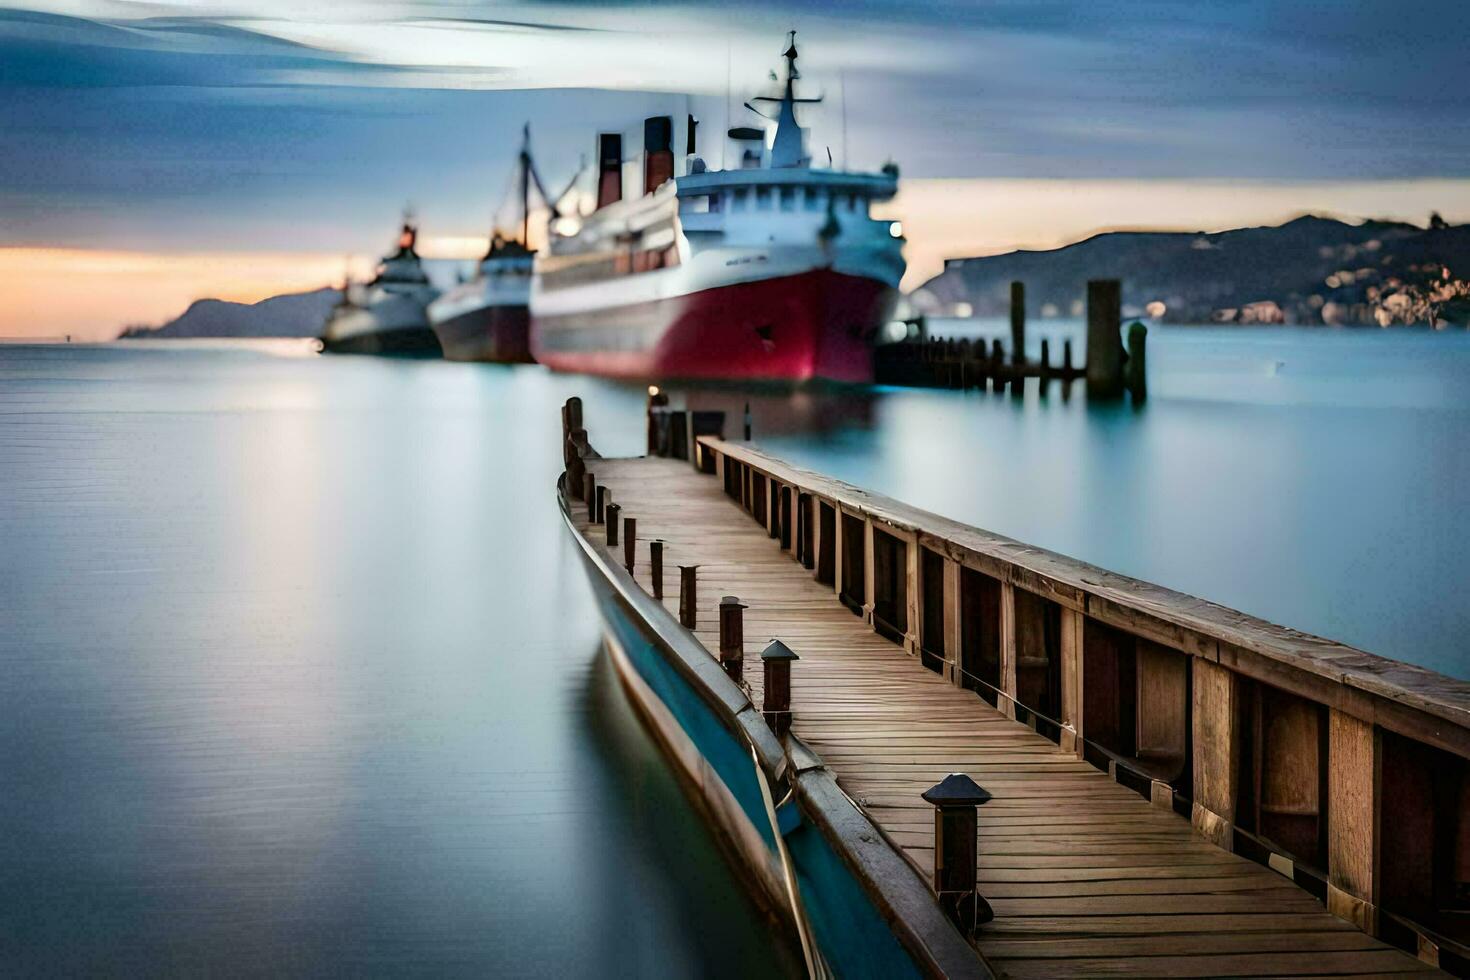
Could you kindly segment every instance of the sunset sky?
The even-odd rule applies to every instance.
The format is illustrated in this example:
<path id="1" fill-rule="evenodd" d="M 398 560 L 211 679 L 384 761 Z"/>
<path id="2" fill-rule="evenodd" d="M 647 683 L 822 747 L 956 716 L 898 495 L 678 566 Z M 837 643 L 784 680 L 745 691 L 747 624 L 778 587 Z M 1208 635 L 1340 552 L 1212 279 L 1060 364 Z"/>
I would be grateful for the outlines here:
<path id="1" fill-rule="evenodd" d="M 942 256 L 1061 244 L 1106 227 L 1218 228 L 1281 221 L 1303 211 L 1422 220 L 1435 208 L 1453 220 L 1470 220 L 1470 63 L 1463 3 L 1431 0 L 1412 9 L 1385 2 L 1139 2 L 1034 0 L 916 5 L 898 0 L 625 4 L 570 2 L 335 3 L 326 8 L 267 0 L 161 3 L 67 0 L 0 11 L 0 334 L 110 336 L 123 324 L 167 319 L 200 294 L 248 300 L 339 279 L 348 256 L 359 268 L 390 243 L 399 210 L 414 205 L 432 255 L 471 255 L 501 192 L 521 122 L 531 119 L 537 156 L 550 184 L 567 180 L 599 124 L 639 118 L 652 92 L 732 93 L 734 108 L 763 85 L 789 27 L 800 30 L 807 87 L 828 98 L 806 118 L 814 146 L 830 146 L 854 168 L 898 161 L 906 180 L 897 208 L 911 240 L 909 286 L 936 271 Z"/>

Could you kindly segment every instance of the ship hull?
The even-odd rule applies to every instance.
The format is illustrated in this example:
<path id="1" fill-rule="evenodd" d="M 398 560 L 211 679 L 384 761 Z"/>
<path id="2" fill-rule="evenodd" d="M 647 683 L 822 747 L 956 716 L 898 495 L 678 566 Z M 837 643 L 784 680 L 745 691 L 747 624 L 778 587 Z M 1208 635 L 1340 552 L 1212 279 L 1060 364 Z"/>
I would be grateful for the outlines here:
<path id="1" fill-rule="evenodd" d="M 778 277 L 720 285 L 698 291 L 617 306 L 550 314 L 535 309 L 532 320 L 532 353 L 538 361 L 554 369 L 633 379 L 706 379 L 805 381 L 818 378 L 851 383 L 869 383 L 873 376 L 873 342 L 878 328 L 890 318 L 898 293 L 884 281 L 821 268 Z"/>
<path id="2" fill-rule="evenodd" d="M 465 310 L 432 325 L 447 360 L 508 363 L 532 363 L 530 340 L 530 315 L 526 304 L 512 305 L 487 305 Z"/>
<path id="3" fill-rule="evenodd" d="M 391 329 L 360 333 L 340 338 L 325 337 L 322 341 L 324 351 L 331 353 L 414 356 L 436 357 L 441 355 L 440 341 L 434 332 L 426 327 L 402 327 Z"/>

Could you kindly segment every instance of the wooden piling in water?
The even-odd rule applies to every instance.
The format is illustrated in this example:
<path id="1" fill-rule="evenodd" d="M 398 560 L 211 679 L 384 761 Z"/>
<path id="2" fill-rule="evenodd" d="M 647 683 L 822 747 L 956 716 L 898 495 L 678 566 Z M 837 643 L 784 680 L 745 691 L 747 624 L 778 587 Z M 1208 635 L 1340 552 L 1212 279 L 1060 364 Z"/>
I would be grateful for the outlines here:
<path id="1" fill-rule="evenodd" d="M 1012 281 L 1010 285 L 1010 304 L 1011 364 L 1019 366 L 1026 363 L 1025 349 L 1025 284 L 1020 281 Z"/>
<path id="2" fill-rule="evenodd" d="M 1124 389 L 1124 356 L 1120 332 L 1121 284 L 1119 280 L 1090 280 L 1087 285 L 1087 357 L 1086 372 L 1088 397 L 1098 399 L 1114 399 L 1122 396 Z"/>
<path id="3" fill-rule="evenodd" d="M 597 510 L 596 503 L 599 489 L 596 483 L 595 475 L 591 472 L 586 472 L 584 476 L 584 499 L 587 505 L 589 521 L 595 523 L 597 518 Z"/>
<path id="4" fill-rule="evenodd" d="M 1126 369 L 1126 384 L 1136 403 L 1142 403 L 1147 398 L 1146 371 L 1146 344 L 1147 328 L 1143 323 L 1135 321 L 1130 325 L 1128 335 L 1128 357 Z"/>

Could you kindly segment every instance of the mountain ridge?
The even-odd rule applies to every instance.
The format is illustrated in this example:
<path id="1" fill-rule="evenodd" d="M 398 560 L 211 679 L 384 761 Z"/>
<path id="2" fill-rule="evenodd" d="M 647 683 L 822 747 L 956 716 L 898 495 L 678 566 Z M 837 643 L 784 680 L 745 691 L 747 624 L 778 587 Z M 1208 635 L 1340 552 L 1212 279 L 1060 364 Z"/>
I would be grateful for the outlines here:
<path id="1" fill-rule="evenodd" d="M 1053 250 L 1017 250 L 997 255 L 947 260 L 945 271 L 917 288 L 910 297 L 916 310 L 932 315 L 1004 316 L 1009 310 L 1009 282 L 1025 281 L 1029 312 L 1043 316 L 1081 316 L 1088 279 L 1109 278 L 1122 280 L 1125 316 L 1148 315 L 1167 322 L 1203 323 L 1389 324 L 1436 321 L 1463 323 L 1470 319 L 1470 225 L 1448 225 L 1435 215 L 1426 229 L 1403 221 L 1372 219 L 1357 224 L 1306 213 L 1283 224 L 1209 232 L 1126 230 L 1103 232 Z"/>
<path id="2" fill-rule="evenodd" d="M 224 337 L 276 337 L 307 338 L 319 336 L 328 313 L 341 300 L 341 290 L 331 287 L 323 287 L 315 290 L 282 294 L 249 304 L 211 298 L 197 299 L 179 316 L 159 326 L 133 326 L 124 330 L 118 339 L 211 338 Z"/>

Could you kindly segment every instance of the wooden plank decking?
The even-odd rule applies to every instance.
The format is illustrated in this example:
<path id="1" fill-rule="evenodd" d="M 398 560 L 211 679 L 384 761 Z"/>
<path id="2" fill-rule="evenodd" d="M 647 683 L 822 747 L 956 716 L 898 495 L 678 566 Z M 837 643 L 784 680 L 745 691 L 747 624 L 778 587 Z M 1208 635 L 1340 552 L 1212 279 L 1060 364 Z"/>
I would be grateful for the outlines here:
<path id="1" fill-rule="evenodd" d="M 745 601 L 746 675 L 760 704 L 760 650 L 770 638 L 780 638 L 800 656 L 792 677 L 794 731 L 820 753 L 843 787 L 928 877 L 933 861 L 933 815 L 919 795 L 951 771 L 966 771 L 996 797 L 979 811 L 979 883 L 997 918 L 982 930 L 979 946 L 996 970 L 1015 977 L 1106 976 L 1305 976 L 1399 974 L 1433 968 L 1362 933 L 1329 913 L 1313 897 L 1273 871 L 1220 849 L 1193 833 L 1188 821 L 1153 805 L 970 693 L 947 683 L 855 617 L 724 493 L 718 481 L 672 459 L 598 460 L 589 467 L 639 528 L 635 578 L 649 588 L 648 539 L 665 540 L 665 606 L 678 613 L 678 564 L 698 564 L 698 638 L 710 651 L 718 651 L 718 601 L 726 593 Z M 573 507 L 578 528 L 587 530 L 586 506 Z M 605 528 L 596 525 L 588 535 L 604 548 Z M 623 545 L 607 549 L 621 564 Z"/>

